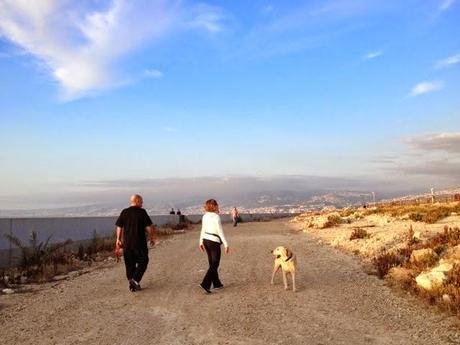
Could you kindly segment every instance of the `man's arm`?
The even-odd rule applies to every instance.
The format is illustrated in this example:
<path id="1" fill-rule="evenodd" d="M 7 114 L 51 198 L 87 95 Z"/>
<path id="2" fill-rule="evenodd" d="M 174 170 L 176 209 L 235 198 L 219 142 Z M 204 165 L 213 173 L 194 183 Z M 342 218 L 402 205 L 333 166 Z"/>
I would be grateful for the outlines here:
<path id="1" fill-rule="evenodd" d="M 116 245 L 120 247 L 122 246 L 122 239 L 123 229 L 121 227 L 117 226 L 116 229 Z"/>
<path id="2" fill-rule="evenodd" d="M 146 231 L 148 239 L 149 242 L 151 246 L 154 246 L 155 244 L 154 236 L 155 228 L 153 224 L 146 227 Z"/>

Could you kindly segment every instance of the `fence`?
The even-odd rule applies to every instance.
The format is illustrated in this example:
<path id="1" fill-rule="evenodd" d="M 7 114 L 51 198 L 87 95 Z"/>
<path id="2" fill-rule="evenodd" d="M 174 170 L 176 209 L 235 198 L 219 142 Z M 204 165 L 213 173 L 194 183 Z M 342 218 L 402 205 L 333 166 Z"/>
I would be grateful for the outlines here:
<path id="1" fill-rule="evenodd" d="M 0 268 L 14 265 L 17 261 L 16 255 L 18 251 L 5 236 L 6 233 L 17 237 L 26 245 L 30 237 L 31 232 L 36 232 L 38 236 L 38 242 L 44 241 L 52 234 L 51 243 L 61 242 L 70 239 L 74 242 L 86 241 L 92 238 L 95 232 L 100 237 L 109 236 L 113 236 L 117 217 L 72 217 L 66 218 L 63 217 L 59 218 L 0 218 Z M 268 220 L 291 216 L 295 214 L 283 213 L 276 214 L 242 214 L 241 217 L 244 222 Z M 179 223 L 180 216 L 176 215 L 156 215 L 151 217 L 153 223 L 157 226 L 168 225 L 166 224 L 174 225 Z M 187 215 L 185 218 L 193 223 L 200 223 L 202 215 Z M 231 222 L 231 217 L 228 215 L 221 215 L 222 223 Z"/>

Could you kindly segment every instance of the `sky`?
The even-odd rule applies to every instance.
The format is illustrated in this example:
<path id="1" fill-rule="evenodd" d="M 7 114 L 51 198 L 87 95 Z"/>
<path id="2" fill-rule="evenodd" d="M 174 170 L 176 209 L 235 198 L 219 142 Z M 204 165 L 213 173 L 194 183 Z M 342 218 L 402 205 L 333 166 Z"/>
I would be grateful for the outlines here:
<path id="1" fill-rule="evenodd" d="M 380 186 L 401 185 L 422 189 L 460 186 L 460 0 L 404 0 L 220 1 L 206 2 L 146 0 L 42 0 L 38 2 L 23 0 L 0 0 L 0 177 L 0 208 L 63 206 L 97 200 L 97 196 L 143 181 L 181 181 L 201 177 L 248 176 L 261 179 L 283 176 L 308 176 L 371 180 Z"/>

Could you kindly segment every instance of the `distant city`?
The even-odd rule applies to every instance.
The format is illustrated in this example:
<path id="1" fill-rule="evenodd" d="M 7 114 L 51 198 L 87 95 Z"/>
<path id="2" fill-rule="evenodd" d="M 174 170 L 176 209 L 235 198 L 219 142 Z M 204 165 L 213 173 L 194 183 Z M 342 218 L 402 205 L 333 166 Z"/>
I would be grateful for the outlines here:
<path id="1" fill-rule="evenodd" d="M 311 195 L 288 192 L 283 192 L 264 194 L 256 194 L 252 197 L 247 197 L 242 200 L 222 199 L 221 204 L 221 213 L 228 213 L 233 206 L 237 207 L 241 213 L 299 213 L 327 208 L 340 208 L 348 206 L 357 206 L 374 203 L 374 198 L 376 202 L 386 202 L 431 196 L 431 191 L 387 198 L 367 192 L 349 191 L 329 191 L 329 192 Z M 117 216 L 122 208 L 126 207 L 125 203 L 115 205 L 91 205 L 75 207 L 21 210 L 0 210 L 0 217 L 82 217 L 89 216 L 94 217 Z M 150 215 L 168 214 L 173 207 L 175 211 L 180 210 L 182 214 L 202 214 L 202 201 L 200 197 L 195 200 L 191 199 L 175 203 L 171 202 L 165 203 L 157 202 L 152 205 L 147 202 L 144 206 Z M 434 195 L 455 194 L 460 194 L 460 187 L 434 191 Z"/>

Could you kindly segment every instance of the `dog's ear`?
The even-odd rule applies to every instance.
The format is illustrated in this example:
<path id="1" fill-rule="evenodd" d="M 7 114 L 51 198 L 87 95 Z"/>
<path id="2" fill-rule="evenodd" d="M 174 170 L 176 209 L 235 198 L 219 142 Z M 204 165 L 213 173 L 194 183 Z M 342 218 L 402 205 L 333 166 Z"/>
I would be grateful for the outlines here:
<path id="1" fill-rule="evenodd" d="M 292 253 L 289 249 L 289 248 L 286 247 L 286 256 L 289 257 L 293 254 Z"/>

